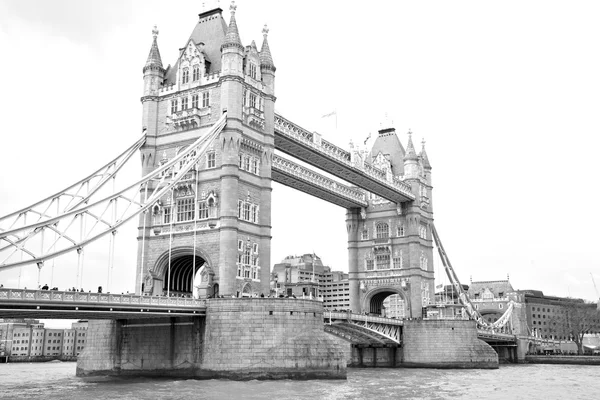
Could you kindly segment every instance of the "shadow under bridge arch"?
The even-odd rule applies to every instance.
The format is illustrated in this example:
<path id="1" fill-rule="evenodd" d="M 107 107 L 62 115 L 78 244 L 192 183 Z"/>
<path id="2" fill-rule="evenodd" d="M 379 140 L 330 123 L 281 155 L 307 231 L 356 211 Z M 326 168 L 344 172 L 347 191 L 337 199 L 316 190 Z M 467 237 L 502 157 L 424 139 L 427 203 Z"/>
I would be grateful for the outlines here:
<path id="1" fill-rule="evenodd" d="M 177 296 L 192 296 L 194 291 L 194 286 L 198 283 L 196 275 L 203 268 L 213 275 L 208 258 L 204 253 L 196 249 L 185 247 L 173 249 L 169 252 L 164 253 L 157 261 L 156 275 L 162 278 L 162 294 L 167 294 Z M 210 280 L 212 282 L 212 275 Z"/>

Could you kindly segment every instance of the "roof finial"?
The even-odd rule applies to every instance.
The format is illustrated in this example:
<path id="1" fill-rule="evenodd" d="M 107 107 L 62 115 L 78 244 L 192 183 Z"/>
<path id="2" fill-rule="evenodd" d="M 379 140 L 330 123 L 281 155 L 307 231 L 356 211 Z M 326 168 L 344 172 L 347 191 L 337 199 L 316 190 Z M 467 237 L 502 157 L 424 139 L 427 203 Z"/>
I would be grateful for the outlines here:
<path id="1" fill-rule="evenodd" d="M 236 11 L 237 7 L 237 4 L 236 6 L 235 1 L 232 1 L 230 5 L 230 11 L 232 15 L 234 15 Z"/>
<path id="2" fill-rule="evenodd" d="M 412 134 L 412 132 L 410 128 L 409 127 L 408 134 L 410 137 Z"/>
<path id="3" fill-rule="evenodd" d="M 266 38 L 268 34 L 269 30 L 267 26 L 267 24 L 265 24 L 262 31 L 264 39 L 265 38 Z"/>
<path id="4" fill-rule="evenodd" d="M 422 143 L 422 148 L 425 148 L 425 144 L 426 142 L 424 138 L 422 138 L 421 145 Z"/>
<path id="5" fill-rule="evenodd" d="M 153 38 L 156 39 L 159 33 L 159 31 L 157 27 L 157 25 L 154 25 L 152 32 Z"/>

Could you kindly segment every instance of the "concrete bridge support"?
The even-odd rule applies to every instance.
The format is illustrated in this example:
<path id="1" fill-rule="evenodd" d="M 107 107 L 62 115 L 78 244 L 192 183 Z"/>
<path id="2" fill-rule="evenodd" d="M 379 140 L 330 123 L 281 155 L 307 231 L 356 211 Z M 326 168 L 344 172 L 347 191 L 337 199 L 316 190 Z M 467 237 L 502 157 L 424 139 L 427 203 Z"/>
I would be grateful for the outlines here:
<path id="1" fill-rule="evenodd" d="M 517 346 L 495 345 L 491 345 L 498 354 L 499 363 L 519 363 L 518 355 Z"/>
<path id="2" fill-rule="evenodd" d="M 354 345 L 352 348 L 351 358 L 348 365 L 350 367 L 357 367 L 361 368 L 368 367 L 402 367 L 402 348 L 398 346 L 390 347 L 361 346 Z"/>
<path id="3" fill-rule="evenodd" d="M 403 329 L 403 356 L 402 367 L 457 368 L 474 368 L 491 369 L 498 368 L 498 355 L 490 345 L 477 338 L 477 332 L 475 321 L 463 320 L 414 320 L 405 322 Z"/>
<path id="4" fill-rule="evenodd" d="M 205 317 L 161 318 L 107 321 L 90 321 L 86 348 L 78 359 L 77 376 L 102 375 L 169 376 L 206 379 L 223 378 L 243 380 L 250 379 L 346 379 L 346 359 L 342 345 L 332 337 L 324 332 L 322 302 L 307 300 L 256 298 L 209 299 Z"/>

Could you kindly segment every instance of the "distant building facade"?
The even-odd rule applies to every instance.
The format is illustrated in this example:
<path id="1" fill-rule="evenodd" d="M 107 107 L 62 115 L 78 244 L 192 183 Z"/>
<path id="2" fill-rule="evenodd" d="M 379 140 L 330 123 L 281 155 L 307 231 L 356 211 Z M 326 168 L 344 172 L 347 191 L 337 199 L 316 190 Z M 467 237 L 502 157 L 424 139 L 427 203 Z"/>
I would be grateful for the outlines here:
<path id="1" fill-rule="evenodd" d="M 322 260 L 314 254 L 306 254 L 299 256 L 288 256 L 281 262 L 274 265 L 271 275 L 271 291 L 276 295 L 303 297 L 315 297 L 322 298 L 325 309 L 348 309 L 350 305 L 348 274 L 341 271 L 331 271 L 331 267 L 323 265 Z"/>
<path id="2" fill-rule="evenodd" d="M 83 320 L 72 323 L 71 329 L 55 329 L 45 328 L 43 323 L 38 320 L 24 319 L 0 319 L 0 356 L 17 357 L 21 359 L 25 357 L 30 358 L 38 357 L 61 358 L 69 358 L 77 355 L 84 349 L 87 333 L 87 321 Z"/>
<path id="3" fill-rule="evenodd" d="M 597 310 L 597 305 L 593 303 L 587 303 L 580 299 L 569 298 L 544 295 L 543 291 L 535 290 L 523 290 L 518 292 L 523 295 L 526 306 L 526 315 L 528 327 L 532 335 L 545 339 L 566 340 L 572 339 L 573 324 L 578 323 L 577 318 L 573 316 L 574 312 L 585 310 L 591 311 L 584 324 L 584 329 L 588 335 L 600 335 L 600 313 L 592 311 Z"/>

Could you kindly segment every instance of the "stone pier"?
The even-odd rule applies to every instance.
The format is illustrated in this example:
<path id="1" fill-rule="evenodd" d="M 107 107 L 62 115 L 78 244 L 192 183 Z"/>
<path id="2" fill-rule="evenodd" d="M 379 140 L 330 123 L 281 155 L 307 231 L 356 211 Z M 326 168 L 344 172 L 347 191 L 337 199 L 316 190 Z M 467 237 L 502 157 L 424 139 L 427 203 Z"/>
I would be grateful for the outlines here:
<path id="1" fill-rule="evenodd" d="M 405 367 L 448 368 L 467 368 L 490 369 L 498 368 L 498 355 L 490 345 L 477 338 L 476 322 L 469 320 L 414 320 L 406 322 L 403 328 L 403 356 L 401 365 Z"/>
<path id="2" fill-rule="evenodd" d="M 240 380 L 253 379 L 346 379 L 346 358 L 341 344 L 323 330 L 323 312 L 322 303 L 310 300 L 258 298 L 212 299 L 208 301 L 206 317 L 122 320 L 108 321 L 90 321 L 86 348 L 78 357 L 77 376 L 104 375 L 168 376 L 208 379 L 213 378 L 224 378 Z"/>

